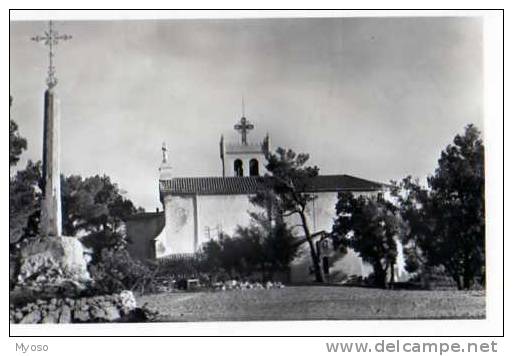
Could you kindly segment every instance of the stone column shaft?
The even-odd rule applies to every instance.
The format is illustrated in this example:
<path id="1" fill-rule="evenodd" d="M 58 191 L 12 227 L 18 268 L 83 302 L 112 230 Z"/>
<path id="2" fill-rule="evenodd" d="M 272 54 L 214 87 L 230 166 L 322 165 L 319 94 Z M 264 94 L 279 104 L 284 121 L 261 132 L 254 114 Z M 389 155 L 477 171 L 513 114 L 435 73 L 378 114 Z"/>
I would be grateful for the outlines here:
<path id="1" fill-rule="evenodd" d="M 50 88 L 45 91 L 44 110 L 44 127 L 43 150 L 43 198 L 41 216 L 41 233 L 45 236 L 62 236 L 62 230 L 61 192 L 60 177 L 60 112 L 59 108 L 60 104 L 55 92 Z"/>

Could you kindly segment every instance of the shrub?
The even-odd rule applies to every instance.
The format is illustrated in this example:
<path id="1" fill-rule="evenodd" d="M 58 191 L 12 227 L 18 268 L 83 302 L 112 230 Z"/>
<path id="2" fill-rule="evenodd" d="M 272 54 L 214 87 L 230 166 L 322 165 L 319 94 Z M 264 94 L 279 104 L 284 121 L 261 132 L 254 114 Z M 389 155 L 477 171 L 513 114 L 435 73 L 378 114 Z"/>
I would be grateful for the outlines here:
<path id="1" fill-rule="evenodd" d="M 124 290 L 129 290 L 138 292 L 142 294 L 155 289 L 155 285 L 154 278 L 158 268 L 146 264 L 131 257 L 126 249 L 103 249 L 101 252 L 101 259 L 90 267 L 90 273 L 93 280 L 93 287 L 97 293 L 104 294 L 118 293 Z"/>

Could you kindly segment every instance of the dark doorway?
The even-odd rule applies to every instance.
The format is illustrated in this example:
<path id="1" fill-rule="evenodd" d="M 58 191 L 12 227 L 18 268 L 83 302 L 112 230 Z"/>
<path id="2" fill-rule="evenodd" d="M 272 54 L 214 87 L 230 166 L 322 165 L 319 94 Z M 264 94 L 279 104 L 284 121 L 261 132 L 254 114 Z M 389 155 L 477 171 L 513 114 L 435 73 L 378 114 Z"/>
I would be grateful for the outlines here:
<path id="1" fill-rule="evenodd" d="M 249 166 L 250 172 L 250 176 L 259 176 L 259 165 L 258 160 L 254 159 L 251 159 L 250 162 Z"/>
<path id="2" fill-rule="evenodd" d="M 328 256 L 324 256 L 322 259 L 322 264 L 323 272 L 325 275 L 329 275 L 329 271 L 330 267 L 329 264 L 329 260 Z"/>
<path id="3" fill-rule="evenodd" d="M 242 177 L 243 175 L 243 163 L 240 159 L 236 159 L 234 162 L 234 168 L 235 176 L 238 177 Z"/>

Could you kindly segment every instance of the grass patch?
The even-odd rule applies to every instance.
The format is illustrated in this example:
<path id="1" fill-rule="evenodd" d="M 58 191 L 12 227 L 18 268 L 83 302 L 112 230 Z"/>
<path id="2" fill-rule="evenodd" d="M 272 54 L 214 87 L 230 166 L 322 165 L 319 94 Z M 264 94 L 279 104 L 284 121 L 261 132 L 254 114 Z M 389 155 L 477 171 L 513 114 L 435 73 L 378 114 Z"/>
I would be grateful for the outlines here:
<path id="1" fill-rule="evenodd" d="M 137 298 L 138 305 L 146 304 L 160 313 L 158 321 L 243 321 L 266 320 L 319 320 L 382 319 L 474 319 L 485 318 L 485 292 L 467 291 L 429 291 L 393 290 L 332 286 L 293 286 L 280 289 L 237 291 L 165 293 L 141 296 Z"/>

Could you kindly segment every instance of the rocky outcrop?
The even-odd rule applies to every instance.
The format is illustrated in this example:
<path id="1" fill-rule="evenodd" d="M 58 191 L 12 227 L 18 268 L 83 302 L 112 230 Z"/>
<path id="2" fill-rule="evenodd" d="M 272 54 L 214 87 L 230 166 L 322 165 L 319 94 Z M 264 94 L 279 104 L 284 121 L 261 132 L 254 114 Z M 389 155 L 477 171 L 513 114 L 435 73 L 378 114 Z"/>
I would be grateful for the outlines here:
<path id="1" fill-rule="evenodd" d="M 19 256 L 19 270 L 17 278 L 17 284 L 25 286 L 56 286 L 64 284 L 72 284 L 79 289 L 85 285 L 90 279 L 87 267 L 87 262 L 84 252 L 84 248 L 78 239 L 74 237 L 58 236 L 60 237 L 48 236 L 37 238 L 29 242 L 21 248 Z"/>
<path id="2" fill-rule="evenodd" d="M 10 310 L 10 323 L 77 323 L 100 322 L 132 321 L 132 315 L 136 313 L 136 301 L 134 295 L 129 291 L 124 291 L 118 294 L 80 298 L 76 299 L 68 298 L 53 298 L 49 300 L 39 300 L 22 305 L 17 306 L 11 305 Z"/>
<path id="3" fill-rule="evenodd" d="M 137 307 L 135 298 L 131 291 L 123 291 L 117 294 L 97 295 L 87 268 L 87 259 L 84 253 L 84 249 L 78 238 L 61 236 L 57 237 L 39 237 L 26 242 L 20 247 L 16 262 L 18 262 L 16 281 L 10 292 L 10 322 L 31 324 L 38 323 L 71 323 L 148 321 L 146 309 Z"/>

